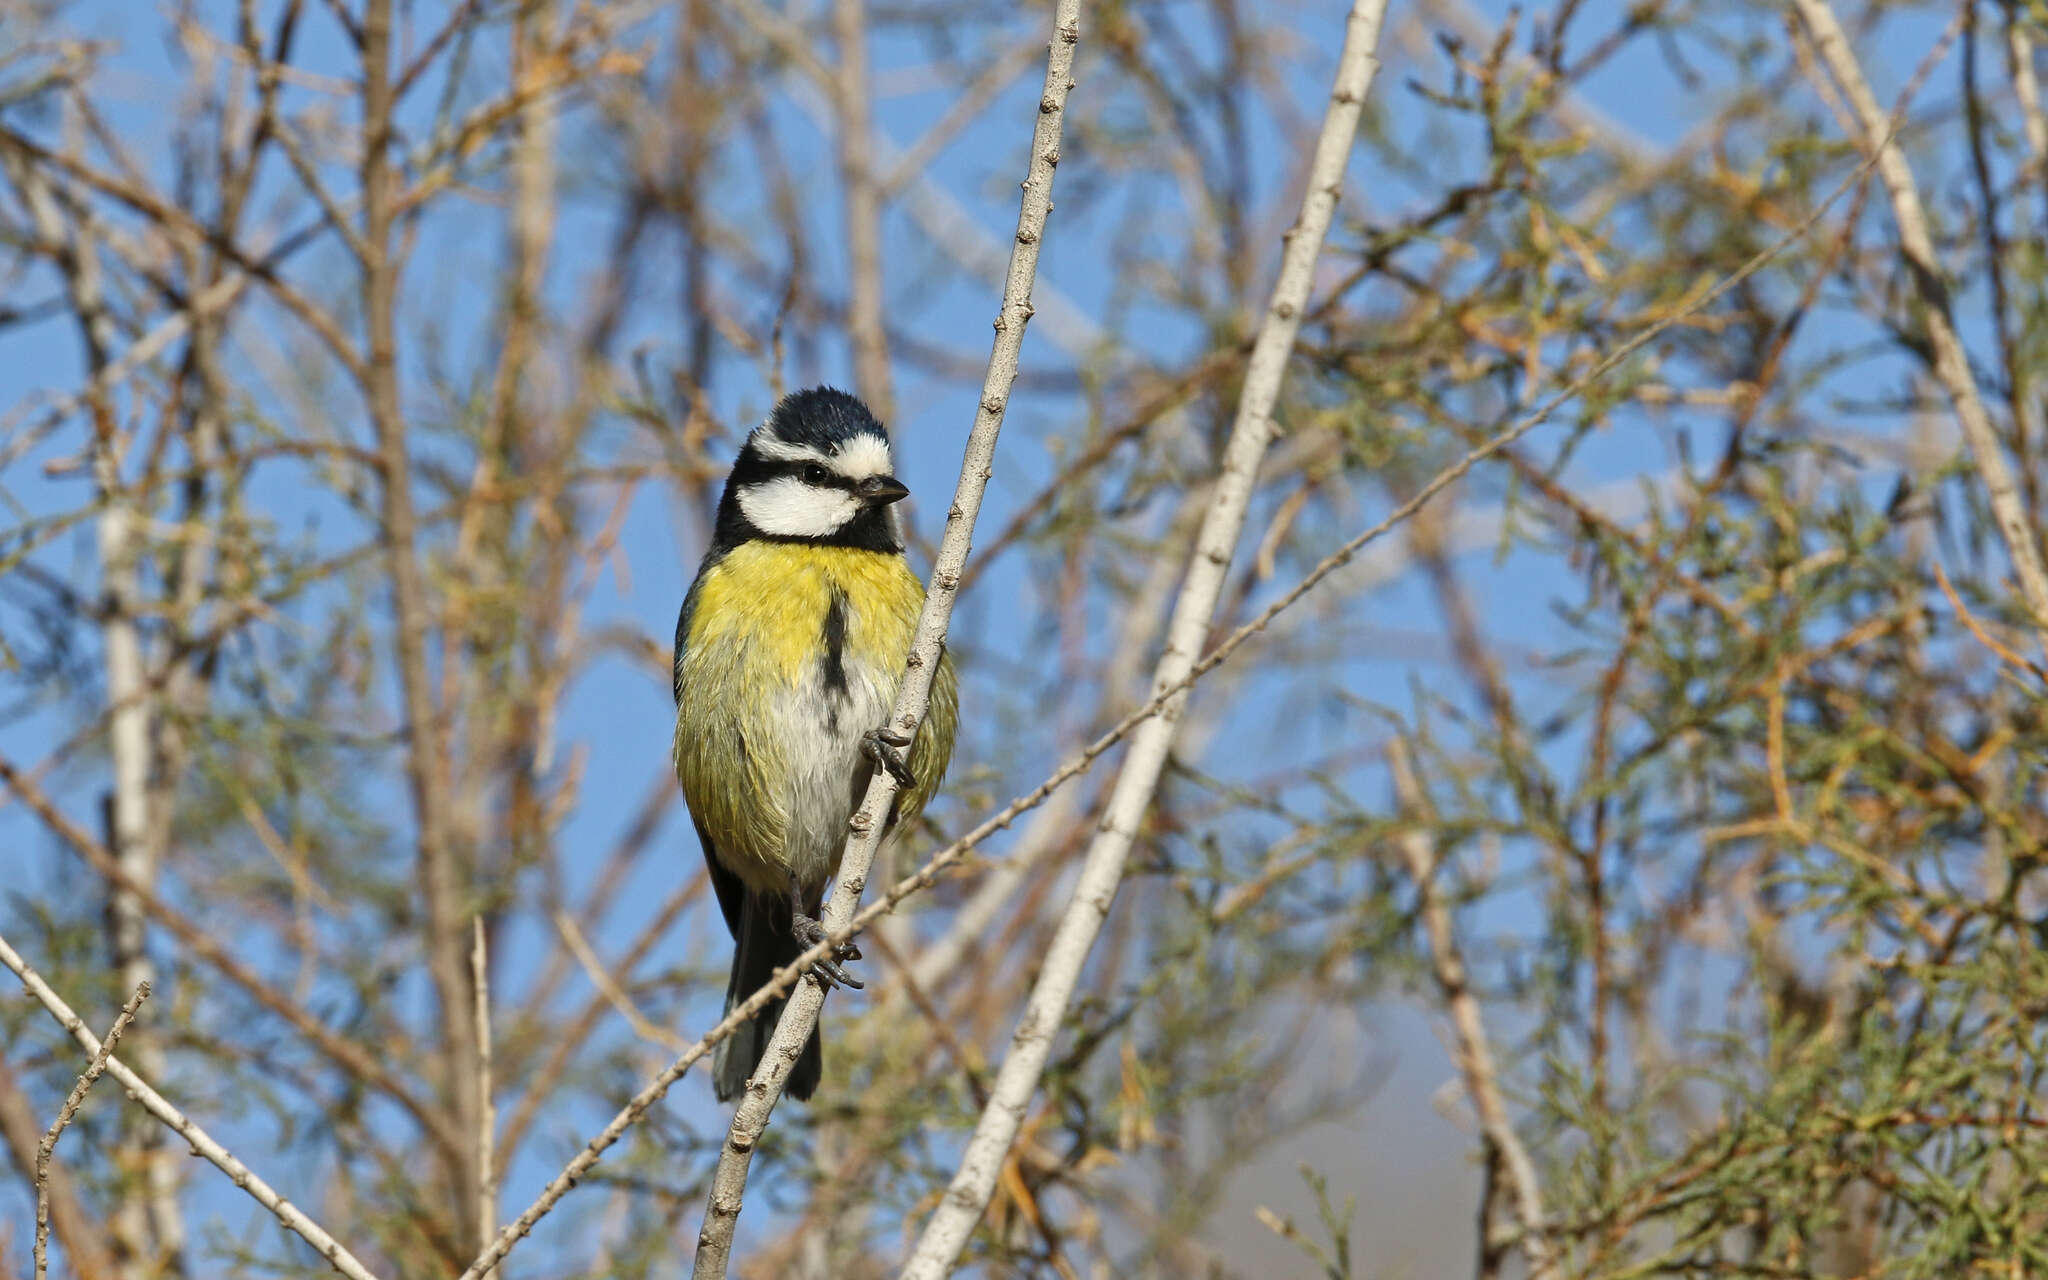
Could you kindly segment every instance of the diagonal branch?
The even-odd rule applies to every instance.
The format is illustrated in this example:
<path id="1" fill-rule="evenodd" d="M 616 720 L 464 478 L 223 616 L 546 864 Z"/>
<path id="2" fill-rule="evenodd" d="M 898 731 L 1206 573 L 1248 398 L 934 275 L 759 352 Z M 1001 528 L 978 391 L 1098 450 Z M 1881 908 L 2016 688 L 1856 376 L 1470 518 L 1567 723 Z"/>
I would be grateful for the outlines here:
<path id="1" fill-rule="evenodd" d="M 222 1170 L 238 1186 L 270 1211 L 284 1227 L 305 1240 L 340 1273 L 351 1280 L 376 1280 L 375 1275 L 307 1215 L 281 1195 L 163 1097 L 121 1060 L 110 1056 L 105 1059 L 106 1069 L 138 1104 L 190 1144 L 194 1153 Z M 28 992 L 64 1027 L 84 1050 L 96 1060 L 102 1053 L 102 1043 L 57 993 L 0 936 L 0 964 L 15 974 Z"/>
<path id="2" fill-rule="evenodd" d="M 1795 226 L 1727 276 L 1648 323 L 1574 380 L 1497 434 L 1469 450 L 1378 521 L 1331 551 L 1297 582 L 1214 646 L 1179 680 L 1155 690 L 1152 697 L 1059 766 L 1039 784 L 984 819 L 803 953 L 779 970 L 652 1079 L 585 1146 L 544 1188 L 539 1196 L 458 1279 L 476 1280 L 506 1255 L 693 1066 L 770 1003 L 784 997 L 810 967 L 911 896 L 934 885 L 946 870 L 1042 803 L 1257 636 L 1277 618 L 1483 462 L 1501 453 L 1667 332 L 1725 296 L 1808 235 L 1843 197 L 1867 177 L 1868 161 L 1849 175 Z"/>
<path id="3" fill-rule="evenodd" d="M 1543 1201 L 1533 1162 L 1511 1123 L 1499 1085 L 1499 1073 L 1454 933 L 1450 909 L 1434 885 L 1439 860 L 1429 838 L 1413 826 L 1394 840 L 1416 887 L 1422 919 L 1429 938 L 1432 967 L 1452 1020 L 1456 1039 L 1455 1060 L 1479 1118 L 1489 1155 L 1505 1167 L 1521 1227 L 1519 1238 L 1533 1280 L 1547 1280 L 1559 1273 L 1545 1230 Z M 1426 801 L 1404 743 L 1397 739 L 1389 748 L 1388 761 L 1401 810 L 1418 820 L 1424 820 Z M 1490 1224 L 1481 1219 L 1482 1247 Z"/>
<path id="4" fill-rule="evenodd" d="M 1245 518 L 1261 461 L 1275 430 L 1271 416 L 1313 284 L 1314 267 L 1331 224 L 1365 99 L 1378 64 L 1374 54 L 1387 0 L 1357 0 L 1350 13 L 1329 107 L 1319 135 L 1298 220 L 1288 234 L 1278 281 L 1253 347 L 1233 428 L 1154 676 L 1155 692 L 1188 678 L 1200 654 Z M 1105 812 L 994 1087 L 952 1184 L 928 1224 L 904 1272 L 905 1280 L 937 1280 L 951 1271 L 983 1211 L 1045 1067 L 1055 1033 L 1108 911 L 1144 814 L 1150 806 L 1187 696 L 1182 692 L 1137 730 Z"/>
<path id="5" fill-rule="evenodd" d="M 150 994 L 150 983 L 144 982 L 137 986 L 94 1055 L 86 1071 L 81 1074 L 56 1117 L 37 1146 L 34 1173 L 36 1197 L 36 1218 L 33 1251 L 34 1280 L 43 1280 L 47 1273 L 47 1249 L 50 1220 L 50 1164 L 62 1133 L 75 1117 L 91 1087 L 105 1071 L 113 1050 L 132 1021 L 141 1004 Z"/>
<path id="6" fill-rule="evenodd" d="M 966 443 L 960 475 L 890 725 L 914 739 L 924 717 L 985 488 L 992 471 L 994 450 L 1018 367 L 1044 228 L 1047 219 L 1079 34 L 1079 0 L 1058 0 L 1008 273 L 978 411 Z M 817 983 L 808 983 L 793 993 L 738 1107 L 713 1180 L 693 1270 L 698 1280 L 725 1276 L 751 1158 L 792 1065 L 816 1023 L 825 993 Z M 854 915 L 899 786 L 887 770 L 877 770 L 854 817 L 835 889 L 822 920 L 828 931 L 844 931 Z"/>
<path id="7" fill-rule="evenodd" d="M 1948 286 L 1943 279 L 1911 168 L 1827 0 L 1794 0 L 1794 5 L 1813 38 L 1815 48 L 1847 98 L 1857 124 L 1859 149 L 1873 158 L 1890 197 L 1900 239 L 1934 355 L 1934 372 L 1949 396 L 2012 562 L 2020 591 L 2044 647 L 2048 651 L 2048 573 L 2038 537 L 2028 521 L 2016 480 L 1979 394 L 1967 356 L 1953 322 Z"/>
<path id="8" fill-rule="evenodd" d="M 116 889 L 133 895 L 143 911 L 267 1010 L 287 1022 L 345 1072 L 369 1087 L 380 1090 L 410 1115 L 443 1158 L 456 1159 L 462 1142 L 445 1113 L 425 1103 L 381 1058 L 322 1023 L 297 1002 L 265 981 L 255 970 L 229 952 L 212 931 L 171 906 L 155 888 L 130 876 L 111 853 L 57 808 L 52 799 L 9 759 L 0 755 L 0 781 L 34 813 L 39 820 Z"/>
<path id="9" fill-rule="evenodd" d="M 42 1182 L 50 1200 L 50 1224 L 77 1280 L 120 1280 L 122 1273 L 112 1258 L 105 1240 L 104 1218 L 89 1212 L 79 1197 L 79 1190 L 62 1166 L 52 1166 Z M 35 1182 L 40 1135 L 32 1105 L 9 1066 L 0 1060 L 0 1142 L 4 1142 L 12 1163 L 26 1182 Z"/>

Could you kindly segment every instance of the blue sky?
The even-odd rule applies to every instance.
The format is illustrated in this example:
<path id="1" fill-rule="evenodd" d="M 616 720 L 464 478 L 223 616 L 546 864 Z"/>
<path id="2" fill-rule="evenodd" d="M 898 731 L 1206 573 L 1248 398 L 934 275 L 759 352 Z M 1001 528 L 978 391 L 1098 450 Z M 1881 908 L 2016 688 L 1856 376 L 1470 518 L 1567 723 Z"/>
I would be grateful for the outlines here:
<path id="1" fill-rule="evenodd" d="M 1425 1020 L 1391 1010 L 1361 1010 L 1357 1045 L 1393 1052 L 1398 1068 L 1346 1138 L 1305 1137 L 1298 1154 L 1345 1166 L 1362 1206 L 1360 1230 L 1398 1235 L 1413 1201 L 1453 1195 L 1465 1217 L 1464 1138 L 1422 1103 L 1449 1073 Z M 1161 243 L 1176 234 L 1171 188 L 1158 181 L 1120 186 L 1072 144 L 1040 268 L 1040 315 L 1069 312 L 1144 357 L 1182 358 L 1206 337 L 1157 307 L 1118 308 L 1111 264 L 1125 215 L 1143 200 L 1162 207 Z M 572 888 L 632 815 L 667 754 L 671 715 L 665 690 L 644 671 L 617 660 L 596 664 L 569 695 L 559 737 L 586 753 L 581 798 L 560 832 Z M 408 345 L 408 409 L 417 423 L 434 419 L 438 407 L 421 371 L 438 363 L 463 371 L 487 359 L 494 339 L 489 285 L 503 235 L 495 210 L 458 201 L 423 227 L 405 308 L 415 327 Z M 129 0 L 96 0 L 67 9 L 64 24 L 109 42 L 110 121 L 146 157 L 168 164 L 177 62 L 163 9 Z M 588 630 L 613 622 L 664 639 L 699 553 L 694 520 L 667 494 L 644 488 L 632 505 L 619 546 L 628 577 L 608 570 L 589 608 Z M 998 264 L 1007 248 L 1039 69 L 1032 68 L 922 176 L 976 228 Z M 929 229 L 899 209 L 884 225 L 894 313 L 921 335 L 964 353 L 985 353 L 997 281 L 951 270 L 937 284 Z M 894 428 L 919 530 L 935 538 L 979 388 L 929 377 L 898 361 Z M 960 608 L 960 652 L 987 671 L 1040 668 L 1047 589 L 1028 555 L 999 560 Z M 1677 142 L 1713 95 L 1686 89 L 1646 41 L 1587 82 L 1584 99 L 1654 148 Z M 1565 636 L 1548 605 L 1575 590 L 1568 568 L 1526 552 L 1496 562 L 1483 551 L 1469 557 L 1495 639 L 1543 649 Z M 981 528 L 991 533 L 1056 465 L 1044 441 L 1074 431 L 1074 398 L 1026 392 L 1014 400 Z M 844 296 L 830 139 L 800 106 L 779 93 L 772 122 L 804 180 L 821 293 Z M 0 406 L 73 386 L 79 363 L 75 334 L 58 322 L 0 332 Z M 1296 36 L 1286 84 L 1298 111 L 1312 117 L 1328 87 L 1343 6 L 1276 2 L 1259 15 Z M 609 239 L 612 205 L 600 191 L 563 202 L 549 294 L 565 312 L 577 305 Z M 1662 474 L 1673 464 L 1662 433 L 1620 420 L 1589 440 L 1572 474 L 1587 486 Z M 17 805 L 0 808 L 5 888 L 34 899 L 81 883 Z M 1261 112 L 1248 129 L 1257 231 L 1278 230 L 1296 197 L 1286 133 Z M 698 857 L 678 809 L 656 843 L 673 854 L 648 860 L 606 927 L 628 938 Z M 361 536 L 362 524 L 329 497 L 301 497 L 302 476 L 280 469 L 253 496 L 287 522 L 337 546 Z M 87 495 L 82 475 L 43 478 L 38 464 L 78 449 L 74 426 L 5 478 L 8 497 L 32 514 L 71 508 Z M 1424 110 L 1406 80 L 1437 81 L 1395 37 L 1397 2 L 1373 95 L 1390 131 L 1419 129 Z M 636 310 L 623 349 L 673 350 L 673 267 L 657 241 L 636 265 L 654 301 Z M 555 1152 L 604 1118 L 592 1109 L 551 1115 L 508 1184 L 506 1206 L 516 1210 L 552 1169 Z M 1392 652 L 1362 656 L 1344 669 L 1345 688 L 1402 708 L 1409 680 L 1436 681 L 1443 668 Z M 949 91 L 934 88 L 885 96 L 875 104 L 876 130 L 901 149 L 943 111 Z M 1872 79 L 1887 102 L 1928 37 L 1930 20 L 1909 11 L 1888 24 Z M 712 402 L 735 437 L 768 406 L 766 381 L 736 359 L 725 363 Z M 1404 579 L 1354 603 L 1393 630 L 1434 630 L 1437 616 L 1422 585 Z M 1416 201 L 1415 190 L 1367 171 L 1357 163 L 1344 212 L 1385 216 Z M 13 759 L 37 758 L 71 713 L 51 707 L 0 726 L 0 747 Z M 894 36 L 878 40 L 871 54 L 879 85 L 914 84 L 933 51 Z M 724 938 L 695 916 L 651 962 L 723 964 Z M 299 47 L 302 65 L 337 73 L 347 64 L 335 26 L 315 4 Z M 508 990 L 556 943 L 531 921 L 499 941 Z M 1305 1196 L 1271 1170 L 1292 1168 L 1292 1151 L 1271 1153 L 1245 1177 L 1275 1206 L 1306 1218 Z M 737 319 L 763 333 L 778 301 L 741 279 L 720 278 L 718 291 Z M 1242 713 L 1223 718 L 1215 741 L 1285 753 L 1292 740 Z M 832 343 L 787 371 L 792 385 L 849 379 L 849 353 Z M 1434 1275 L 1468 1257 L 1465 1239 L 1418 1243 L 1410 1275 Z M 707 1088 L 694 1076 L 666 1104 L 703 1129 L 720 1123 Z M 1026 338 L 1026 368 L 1075 368 L 1082 354 L 1056 346 L 1042 323 Z M 603 155 L 578 149 L 587 116 L 571 116 L 563 131 L 565 178 L 604 169 Z M 1025 784 L 1066 750 L 1063 742 L 1005 743 L 1022 761 L 1007 777 Z M 64 781 L 73 813 L 90 814 L 101 762 L 88 756 Z M 42 557 L 77 580 L 90 579 L 90 539 L 67 538 Z M 1610 28 L 1624 5 L 1598 0 L 1580 9 L 1578 38 Z M 953 774 L 967 776 L 1000 749 L 984 735 L 965 738 Z M 721 197 L 736 206 L 759 201 L 759 175 L 725 172 Z M 1334 713 L 1318 725 L 1330 742 L 1368 731 L 1365 718 Z M 1277 240 L 1256 239 L 1255 293 L 1263 294 L 1277 260 Z M 233 1213 L 234 1195 L 197 1172 L 195 1201 Z M 719 994 L 710 987 L 689 1004 L 684 1033 L 709 1023 Z M 969 669 L 968 695 L 1002 700 L 1004 681 Z M 225 1117 L 226 1132 L 260 1152 L 270 1139 Z M 1034 7 L 1007 28 L 1034 40 L 1044 13 Z M 1401 1162 L 1343 1159 L 1360 1148 L 1406 1152 Z M 1493 923 L 1510 932 L 1530 922 L 1509 905 Z M 645 449 L 625 428 L 606 428 L 621 450 Z M 1085 59 L 1077 101 L 1099 88 Z M 1119 602 L 1100 597 L 1090 608 L 1107 622 Z M 342 434 L 366 439 L 364 423 L 335 422 Z M 20 297 L 41 297 L 46 278 L 19 286 Z M 296 340 L 283 329 L 266 337 L 289 351 Z M 305 258 L 310 270 L 333 250 L 316 247 Z M 327 403 L 344 416 L 350 397 L 335 394 Z M 271 1180 L 292 1187 L 288 1159 Z M 1360 794 L 1380 784 L 1363 769 Z M 228 6 L 202 9 L 217 24 Z"/>

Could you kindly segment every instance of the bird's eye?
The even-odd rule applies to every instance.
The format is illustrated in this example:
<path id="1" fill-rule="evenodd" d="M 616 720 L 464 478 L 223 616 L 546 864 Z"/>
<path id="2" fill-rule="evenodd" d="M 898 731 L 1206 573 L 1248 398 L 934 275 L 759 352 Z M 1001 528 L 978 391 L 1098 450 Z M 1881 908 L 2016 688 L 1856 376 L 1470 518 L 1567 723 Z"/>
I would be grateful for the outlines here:
<path id="1" fill-rule="evenodd" d="M 818 486 L 825 485 L 830 477 L 826 469 L 821 465 L 813 463 L 805 466 L 801 474 L 804 482 L 811 485 Z"/>

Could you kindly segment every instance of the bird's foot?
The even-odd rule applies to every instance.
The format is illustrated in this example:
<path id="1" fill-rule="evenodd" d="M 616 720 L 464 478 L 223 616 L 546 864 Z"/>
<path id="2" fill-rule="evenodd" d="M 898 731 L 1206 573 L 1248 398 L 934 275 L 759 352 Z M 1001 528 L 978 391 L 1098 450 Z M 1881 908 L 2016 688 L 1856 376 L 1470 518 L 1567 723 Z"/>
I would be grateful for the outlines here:
<path id="1" fill-rule="evenodd" d="M 861 953 L 855 944 L 848 942 L 837 947 L 831 955 L 818 959 L 810 972 L 827 991 L 839 985 L 857 990 L 864 989 L 864 984 L 852 976 L 842 967 L 843 963 L 861 959 Z M 821 923 L 797 910 L 792 912 L 792 933 L 798 943 L 808 948 L 826 941 L 829 935 Z"/>
<path id="2" fill-rule="evenodd" d="M 911 745 L 912 738 L 885 727 L 872 729 L 862 736 L 861 747 L 863 755 L 879 768 L 885 770 L 902 787 L 908 789 L 916 786 L 916 779 L 905 760 L 903 751 Z"/>
<path id="3" fill-rule="evenodd" d="M 861 958 L 861 951 L 849 940 L 840 945 L 828 956 L 817 960 L 810 972 L 826 991 L 841 985 L 856 990 L 863 989 L 863 983 L 849 975 L 841 965 Z M 793 874 L 790 878 L 791 929 L 792 937 L 802 946 L 809 948 L 826 941 L 829 935 L 820 921 L 805 914 L 803 907 L 806 900 L 798 880 Z"/>

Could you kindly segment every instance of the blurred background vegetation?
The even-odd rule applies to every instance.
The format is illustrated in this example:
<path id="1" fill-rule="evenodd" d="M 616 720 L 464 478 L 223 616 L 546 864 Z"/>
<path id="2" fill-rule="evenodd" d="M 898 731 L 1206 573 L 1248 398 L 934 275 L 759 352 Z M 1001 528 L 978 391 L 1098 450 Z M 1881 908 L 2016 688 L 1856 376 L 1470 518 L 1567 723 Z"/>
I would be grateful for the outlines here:
<path id="1" fill-rule="evenodd" d="M 1842 71 L 1793 8 L 1674 0 L 1502 7 L 1394 0 L 1367 115 L 1219 625 L 1240 623 L 1439 471 L 1781 241 L 1783 249 L 1379 542 L 1198 684 L 1167 780 L 967 1268 L 985 1276 L 1516 1276 L 1547 1252 L 1570 1277 L 2048 1275 L 2043 1039 L 2044 617 L 2028 609 L 1930 331 L 1929 296 L 1948 306 L 2038 557 L 2048 322 L 2048 123 L 2035 82 L 2048 11 L 2016 0 L 1853 5 L 1837 14 L 1916 181 L 1937 263 L 1916 275 Z M 387 1277 L 452 1276 L 479 1235 L 471 920 L 488 928 L 500 1211 L 515 1213 L 620 1103 L 716 1018 L 727 946 L 668 765 L 667 637 L 734 445 L 784 388 L 829 380 L 866 396 L 898 435 L 919 532 L 934 537 L 981 381 L 1050 20 L 1047 7 L 931 0 L 0 1 L 0 931 L 101 1029 L 139 980 L 155 987 L 121 1055 Z M 967 713 L 948 789 L 897 872 L 1020 791 L 1141 700 L 1319 123 L 1344 12 L 1288 0 L 1176 0 L 1084 6 L 1078 72 L 1022 372 L 952 635 Z M 888 1275 L 953 1170 L 1107 790 L 1098 767 L 863 941 L 871 991 L 828 1002 L 828 1081 L 814 1104 L 779 1111 L 740 1233 L 748 1276 Z M 123 1280 L 309 1274 L 323 1264 L 103 1083 L 57 1152 L 54 1273 Z M 505 1263 L 504 1276 L 665 1277 L 689 1250 L 724 1118 L 693 1075 Z M 0 1000 L 0 1277 L 28 1274 L 35 1145 L 84 1063 L 40 1007 Z M 1460 1005 L 1481 1017 L 1513 1141 L 1478 1122 Z M 1510 1183 L 1518 1146 L 1533 1165 L 1538 1211 Z"/>

